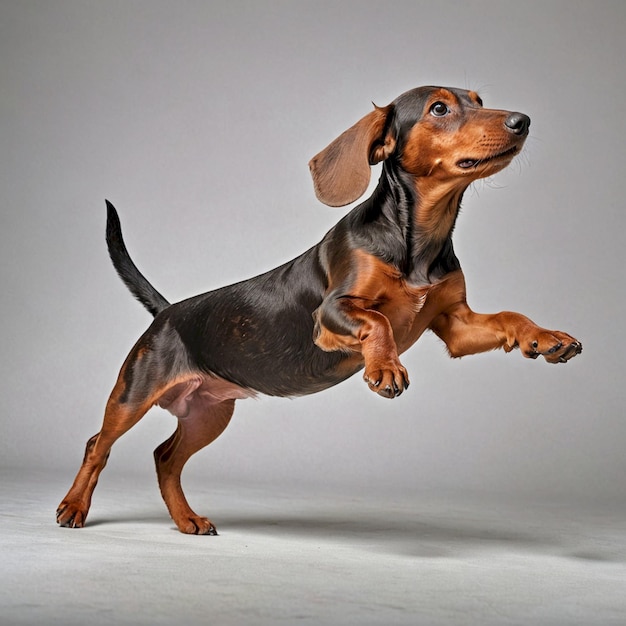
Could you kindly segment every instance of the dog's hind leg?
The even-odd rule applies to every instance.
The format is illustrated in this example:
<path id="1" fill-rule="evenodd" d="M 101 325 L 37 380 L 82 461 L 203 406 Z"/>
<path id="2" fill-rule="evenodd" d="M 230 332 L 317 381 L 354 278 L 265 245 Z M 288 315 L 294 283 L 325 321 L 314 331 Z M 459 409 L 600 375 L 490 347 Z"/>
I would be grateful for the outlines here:
<path id="1" fill-rule="evenodd" d="M 71 488 L 57 509 L 57 522 L 62 526 L 76 528 L 84 526 L 98 478 L 106 464 L 112 445 L 144 416 L 146 412 L 180 385 L 180 380 L 190 380 L 189 367 L 184 349 L 178 337 L 172 330 L 165 319 L 154 323 L 134 346 L 124 364 L 108 401 L 101 430 L 87 442 L 84 459 Z"/>
<path id="2" fill-rule="evenodd" d="M 179 417 L 179 423 L 173 435 L 159 446 L 154 453 L 159 486 L 164 500 L 172 518 L 181 532 L 189 534 L 203 534 L 216 535 L 217 531 L 213 523 L 208 518 L 197 515 L 188 504 L 181 486 L 181 472 L 188 459 L 195 453 L 215 440 L 224 430 L 230 421 L 234 408 L 235 400 L 229 399 L 218 402 L 208 402 L 193 391 L 188 398 L 188 410 L 183 417 Z"/>
<path id="3" fill-rule="evenodd" d="M 152 405 L 149 401 L 138 405 L 133 405 L 119 401 L 125 390 L 123 371 L 110 397 L 105 412 L 102 428 L 99 433 L 88 440 L 83 461 L 72 486 L 58 507 L 56 515 L 58 524 L 65 527 L 78 528 L 83 527 L 91 504 L 91 498 L 101 472 L 105 467 L 111 448 L 115 441 L 139 421 Z"/>

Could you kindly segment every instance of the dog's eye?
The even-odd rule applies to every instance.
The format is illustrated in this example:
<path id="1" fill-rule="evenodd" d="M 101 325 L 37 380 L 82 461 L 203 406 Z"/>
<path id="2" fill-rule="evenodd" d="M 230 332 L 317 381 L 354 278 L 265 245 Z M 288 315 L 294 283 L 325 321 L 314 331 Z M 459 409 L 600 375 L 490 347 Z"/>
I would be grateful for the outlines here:
<path id="1" fill-rule="evenodd" d="M 449 108 L 445 103 L 441 102 L 435 102 L 430 108 L 430 113 L 434 116 L 438 117 L 442 117 L 449 113 Z"/>

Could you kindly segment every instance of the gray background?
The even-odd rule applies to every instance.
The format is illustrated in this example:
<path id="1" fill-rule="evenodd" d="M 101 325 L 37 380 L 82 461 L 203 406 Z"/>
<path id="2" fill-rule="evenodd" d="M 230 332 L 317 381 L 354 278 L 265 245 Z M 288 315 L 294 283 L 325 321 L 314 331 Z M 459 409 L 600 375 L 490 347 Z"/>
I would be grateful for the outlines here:
<path id="1" fill-rule="evenodd" d="M 345 212 L 316 202 L 307 166 L 309 158 L 378 103 L 383 106 L 404 90 L 426 83 L 478 89 L 487 106 L 523 111 L 532 117 L 531 135 L 523 155 L 506 171 L 468 191 L 454 240 L 467 277 L 470 305 L 478 311 L 519 310 L 541 324 L 570 332 L 584 343 L 584 353 L 564 367 L 500 352 L 451 361 L 436 338 L 426 335 L 403 359 L 413 380 L 409 392 L 392 402 L 373 396 L 359 376 L 323 394 L 291 401 L 265 398 L 240 403 L 226 435 L 189 463 L 188 475 L 261 483 L 313 485 L 392 491 L 456 489 L 620 500 L 626 495 L 623 350 L 624 342 L 624 105 L 626 4 L 621 1 L 453 2 L 24 2 L 1 0 L 0 5 L 0 153 L 2 338 L 0 462 L 3 468 L 59 470 L 58 500 L 79 466 L 85 440 L 99 429 L 104 405 L 123 359 L 151 318 L 129 295 L 110 266 L 104 243 L 105 197 L 117 205 L 133 259 L 168 299 L 175 300 L 259 273 L 291 258 L 316 242 Z M 107 471 L 138 475 L 152 472 L 151 450 L 174 429 L 175 419 L 157 408 L 117 444 Z"/>

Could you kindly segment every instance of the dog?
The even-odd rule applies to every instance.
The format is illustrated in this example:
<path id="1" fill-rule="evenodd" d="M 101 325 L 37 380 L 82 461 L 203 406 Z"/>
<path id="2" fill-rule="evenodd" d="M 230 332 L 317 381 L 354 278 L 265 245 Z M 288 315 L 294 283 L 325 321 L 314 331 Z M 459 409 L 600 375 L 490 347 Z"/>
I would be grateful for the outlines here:
<path id="1" fill-rule="evenodd" d="M 382 162 L 382 175 L 372 195 L 345 215 L 319 243 L 288 263 L 253 278 L 172 304 L 157 292 L 132 262 L 124 243 L 117 211 L 107 200 L 107 244 L 114 267 L 128 288 L 155 318 L 130 351 L 108 400 L 101 431 L 88 440 L 82 464 L 73 484 L 55 513 L 59 526 L 84 527 L 95 486 L 114 442 L 156 404 L 178 417 L 177 429 L 154 453 L 159 487 L 172 519 L 182 533 L 217 535 L 214 523 L 190 509 L 180 484 L 181 471 L 189 457 L 219 437 L 230 421 L 236 400 L 261 394 L 290 397 L 318 392 L 337 384 L 361 370 L 369 389 L 385 398 L 396 398 L 409 387 L 409 375 L 398 357 L 430 329 L 446 344 L 450 356 L 457 357 L 503 348 L 507 353 L 518 347 L 526 358 L 544 357 L 548 363 L 564 363 L 582 351 L 581 343 L 565 332 L 544 329 L 518 312 L 476 313 L 467 306 L 464 276 L 451 239 L 464 191 L 473 182 L 502 170 L 519 154 L 529 133 L 530 118 L 522 113 L 484 108 L 480 97 L 474 91 L 428 86 L 406 91 L 386 107 L 376 107 L 314 157 L 309 163 L 317 199 L 332 207 L 346 206 L 361 197 L 369 186 L 371 165 Z"/>

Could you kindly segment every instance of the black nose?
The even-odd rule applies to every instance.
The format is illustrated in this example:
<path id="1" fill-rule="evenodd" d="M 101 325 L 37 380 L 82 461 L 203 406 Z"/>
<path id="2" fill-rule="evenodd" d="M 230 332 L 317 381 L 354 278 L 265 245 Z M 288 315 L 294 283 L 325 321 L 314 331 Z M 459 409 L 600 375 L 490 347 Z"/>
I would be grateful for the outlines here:
<path id="1" fill-rule="evenodd" d="M 510 114 L 507 118 L 504 123 L 507 129 L 515 134 L 519 135 L 523 135 L 527 133 L 530 125 L 530 119 L 526 114 L 515 112 Z"/>

